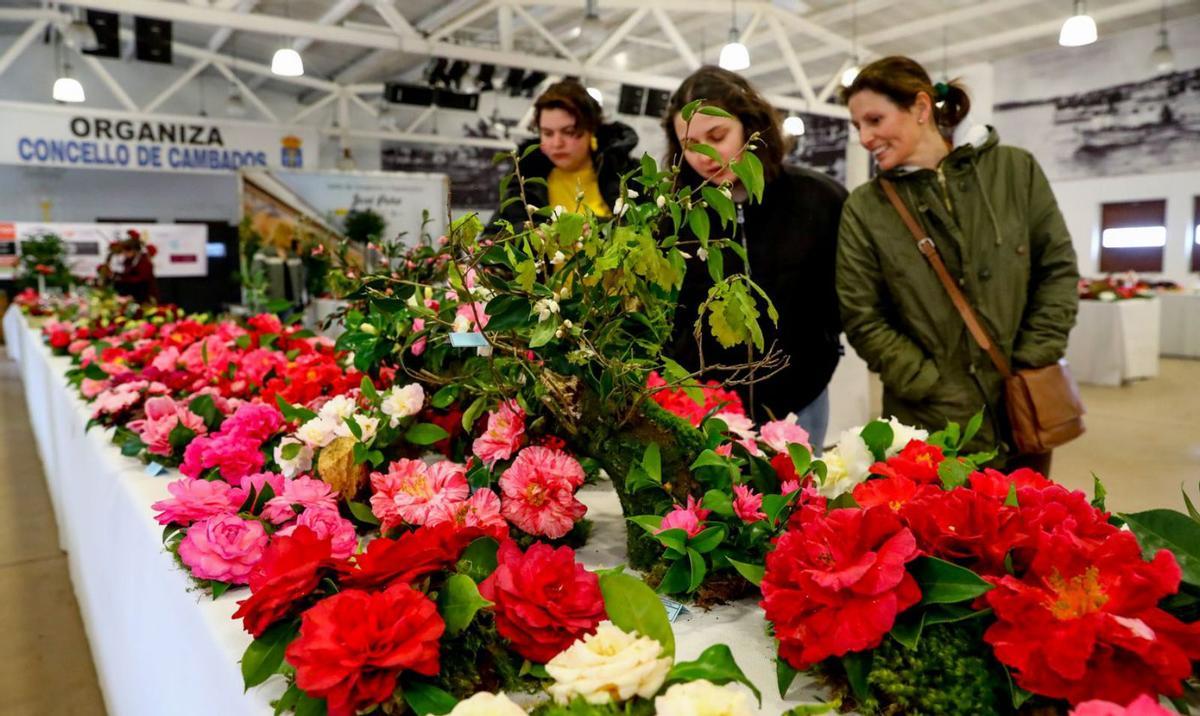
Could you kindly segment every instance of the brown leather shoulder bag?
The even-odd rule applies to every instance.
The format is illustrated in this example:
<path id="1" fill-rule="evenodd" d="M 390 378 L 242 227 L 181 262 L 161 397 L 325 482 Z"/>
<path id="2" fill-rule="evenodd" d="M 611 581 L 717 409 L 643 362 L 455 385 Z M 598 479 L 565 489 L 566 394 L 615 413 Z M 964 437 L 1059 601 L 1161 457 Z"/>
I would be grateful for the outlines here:
<path id="1" fill-rule="evenodd" d="M 1007 410 L 1016 449 L 1021 454 L 1043 453 L 1076 438 L 1085 431 L 1083 416 L 1085 412 L 1077 386 L 1064 359 L 1043 367 L 1014 371 L 947 270 L 933 241 L 911 215 L 891 181 L 878 177 L 883 190 L 916 241 L 920 251 L 930 263 L 974 339 L 989 356 L 1004 379 Z"/>

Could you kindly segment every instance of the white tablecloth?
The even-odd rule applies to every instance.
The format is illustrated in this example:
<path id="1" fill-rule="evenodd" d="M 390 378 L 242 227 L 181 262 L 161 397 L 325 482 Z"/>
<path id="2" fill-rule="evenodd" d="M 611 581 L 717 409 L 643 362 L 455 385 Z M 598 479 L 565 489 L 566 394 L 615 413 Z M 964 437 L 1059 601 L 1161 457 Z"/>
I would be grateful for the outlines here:
<path id="1" fill-rule="evenodd" d="M 1080 301 L 1078 320 L 1070 335 L 1067 356 L 1073 375 L 1079 383 L 1113 386 L 1118 386 L 1130 380 L 1157 376 L 1160 338 L 1160 301 L 1156 298 L 1107 302 L 1084 300 Z"/>
<path id="2" fill-rule="evenodd" d="M 1200 358 L 1200 293 L 1163 293 L 1158 297 L 1161 304 L 1161 340 L 1160 353 L 1164 356 L 1195 358 Z"/>
<path id="3" fill-rule="evenodd" d="M 152 502 L 168 497 L 166 483 L 180 476 L 173 470 L 155 478 L 147 475 L 139 462 L 123 456 L 110 442 L 110 432 L 95 429 L 84 435 L 88 410 L 63 377 L 70 360 L 54 356 L 14 307 L 3 318 L 10 355 L 18 357 L 30 414 L 60 530 L 60 544 L 68 554 L 70 572 L 109 713 L 115 716 L 260 715 L 273 713 L 269 702 L 283 692 L 279 676 L 244 695 L 239 660 L 251 639 L 231 617 L 246 590 L 235 590 L 215 601 L 191 589 L 189 579 L 162 547 L 160 526 L 153 520 Z M 753 599 L 707 611 L 692 610 L 676 621 L 677 659 L 692 659 L 713 643 L 728 643 L 741 667 L 764 694 L 762 714 L 777 714 L 789 707 L 777 696 L 772 645 L 765 633 L 765 620 Z M 591 541 L 579 553 L 589 567 L 612 567 L 625 561 L 625 530 L 617 501 L 609 485 L 587 487 L 580 493 L 595 524 Z M 816 694 L 806 677 L 800 676 L 788 702 L 813 701 Z"/>

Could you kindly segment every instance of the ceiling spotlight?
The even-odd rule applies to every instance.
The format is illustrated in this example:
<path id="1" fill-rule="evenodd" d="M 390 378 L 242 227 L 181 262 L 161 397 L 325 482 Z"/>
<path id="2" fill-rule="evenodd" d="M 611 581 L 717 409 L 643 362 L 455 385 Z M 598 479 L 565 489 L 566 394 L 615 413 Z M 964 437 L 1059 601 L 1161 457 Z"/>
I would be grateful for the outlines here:
<path id="1" fill-rule="evenodd" d="M 99 41 L 95 31 L 90 25 L 76 14 L 71 21 L 63 30 L 64 43 L 80 52 L 90 52 L 99 49 Z"/>
<path id="2" fill-rule="evenodd" d="M 271 70 L 273 74 L 288 77 L 296 77 L 304 75 L 303 61 L 299 53 L 288 45 L 277 50 L 272 58 Z"/>
<path id="3" fill-rule="evenodd" d="M 783 129 L 786 134 L 792 136 L 801 136 L 805 134 L 805 125 L 802 118 L 794 114 L 787 117 L 783 123 Z"/>
<path id="4" fill-rule="evenodd" d="M 740 42 L 738 29 L 734 26 L 730 28 L 729 42 L 722 47 L 719 58 L 719 66 L 724 69 L 732 71 L 746 70 L 751 64 L 748 50 L 744 44 Z"/>
<path id="5" fill-rule="evenodd" d="M 595 87 L 589 86 L 586 90 L 587 92 L 598 104 L 603 105 L 603 97 L 602 93 L 599 89 Z"/>
<path id="6" fill-rule="evenodd" d="M 85 101 L 85 95 L 81 84 L 77 79 L 65 75 L 57 78 L 53 85 L 52 94 L 54 100 L 66 103 L 79 103 Z"/>
<path id="7" fill-rule="evenodd" d="M 1160 13 L 1159 43 L 1152 53 L 1150 59 L 1152 68 L 1159 73 L 1171 72 L 1175 66 L 1174 54 L 1169 45 L 1166 21 L 1167 2 L 1163 0 Z"/>
<path id="8" fill-rule="evenodd" d="M 1086 11 L 1086 3 L 1082 0 L 1075 0 L 1074 7 L 1074 14 L 1065 21 L 1060 31 L 1059 44 L 1065 47 L 1075 47 L 1088 45 L 1093 43 L 1099 38 L 1095 21 Z"/>
<path id="9" fill-rule="evenodd" d="M 850 87 L 858 76 L 860 69 L 856 60 L 852 65 L 844 70 L 841 76 L 840 82 L 843 87 Z"/>

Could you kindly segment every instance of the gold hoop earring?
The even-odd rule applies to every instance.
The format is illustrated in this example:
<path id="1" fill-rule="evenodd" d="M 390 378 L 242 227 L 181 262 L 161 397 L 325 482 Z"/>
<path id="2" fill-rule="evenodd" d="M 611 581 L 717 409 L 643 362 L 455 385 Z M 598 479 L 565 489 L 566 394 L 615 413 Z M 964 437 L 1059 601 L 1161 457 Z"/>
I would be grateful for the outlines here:
<path id="1" fill-rule="evenodd" d="M 590 140 L 590 149 L 594 152 L 598 150 L 598 142 L 594 134 Z"/>

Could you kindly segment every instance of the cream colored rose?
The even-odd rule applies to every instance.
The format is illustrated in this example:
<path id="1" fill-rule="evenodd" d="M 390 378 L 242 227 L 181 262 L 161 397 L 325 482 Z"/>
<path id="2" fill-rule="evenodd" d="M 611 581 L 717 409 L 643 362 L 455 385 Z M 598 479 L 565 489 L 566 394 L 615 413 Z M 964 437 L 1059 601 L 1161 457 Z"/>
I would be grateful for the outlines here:
<path id="1" fill-rule="evenodd" d="M 673 685 L 662 695 L 655 699 L 656 716 L 752 716 L 751 706 L 746 694 L 728 687 L 718 686 L 706 680 L 698 680 L 686 683 Z"/>
<path id="2" fill-rule="evenodd" d="M 448 716 L 526 716 L 526 712 L 503 694 L 494 694 L 487 692 L 479 692 L 467 699 L 460 702 L 449 712 Z"/>
<path id="3" fill-rule="evenodd" d="M 672 658 L 661 656 L 662 648 L 659 642 L 651 638 L 628 633 L 605 621 L 598 626 L 596 632 L 577 641 L 546 664 L 546 669 L 556 682 L 548 690 L 558 703 L 567 703 L 577 696 L 582 697 L 589 703 L 600 704 L 612 701 L 623 702 L 635 696 L 650 698 L 660 689 L 672 664 Z"/>

